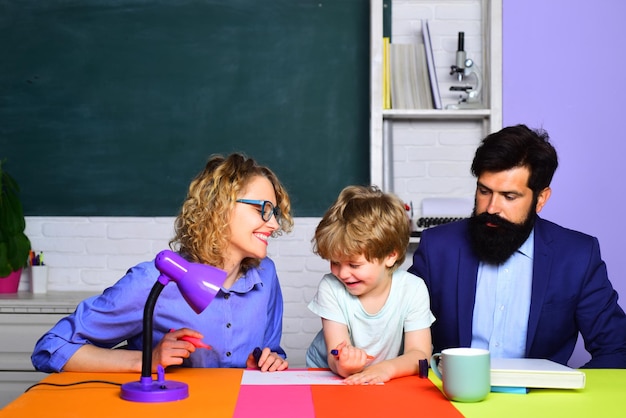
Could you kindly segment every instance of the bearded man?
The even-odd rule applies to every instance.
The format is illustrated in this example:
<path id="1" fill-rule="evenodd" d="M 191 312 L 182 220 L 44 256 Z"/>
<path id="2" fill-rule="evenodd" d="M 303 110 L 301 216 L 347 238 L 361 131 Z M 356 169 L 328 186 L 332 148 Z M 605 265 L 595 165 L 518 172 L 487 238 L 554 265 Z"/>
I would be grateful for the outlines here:
<path id="1" fill-rule="evenodd" d="M 430 294 L 431 310 L 437 319 L 432 326 L 434 353 L 450 347 L 475 347 L 489 349 L 493 358 L 545 358 L 567 365 L 580 332 L 591 358 L 584 368 L 626 368 L 626 315 L 618 303 L 618 296 L 608 278 L 606 266 L 601 257 L 597 238 L 559 226 L 538 216 L 551 194 L 550 183 L 558 165 L 557 154 L 545 131 L 532 130 L 523 124 L 505 128 L 486 137 L 476 151 L 471 169 L 477 180 L 474 211 L 470 218 L 428 229 L 423 232 L 409 271 L 424 279 Z"/>

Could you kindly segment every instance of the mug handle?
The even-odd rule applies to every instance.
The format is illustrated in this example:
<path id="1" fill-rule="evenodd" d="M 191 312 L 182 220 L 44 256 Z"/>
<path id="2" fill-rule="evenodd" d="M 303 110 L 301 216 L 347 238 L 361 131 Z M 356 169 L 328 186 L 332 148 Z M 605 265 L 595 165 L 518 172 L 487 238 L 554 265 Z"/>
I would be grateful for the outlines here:
<path id="1" fill-rule="evenodd" d="M 441 373 L 439 369 L 438 364 L 442 354 L 440 353 L 436 353 L 432 355 L 430 362 L 431 369 L 440 380 L 443 380 Z"/>

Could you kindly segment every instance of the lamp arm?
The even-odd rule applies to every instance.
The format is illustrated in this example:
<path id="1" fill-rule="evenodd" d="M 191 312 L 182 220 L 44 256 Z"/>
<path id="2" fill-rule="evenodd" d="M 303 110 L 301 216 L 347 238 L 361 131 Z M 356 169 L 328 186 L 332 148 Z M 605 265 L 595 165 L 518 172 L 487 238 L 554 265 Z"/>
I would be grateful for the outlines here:
<path id="1" fill-rule="evenodd" d="M 152 288 L 145 305 L 143 317 L 143 330 L 142 369 L 142 377 L 147 378 L 151 378 L 152 374 L 152 358 L 153 326 L 153 315 L 157 299 L 165 286 L 160 280 L 157 280 Z"/>

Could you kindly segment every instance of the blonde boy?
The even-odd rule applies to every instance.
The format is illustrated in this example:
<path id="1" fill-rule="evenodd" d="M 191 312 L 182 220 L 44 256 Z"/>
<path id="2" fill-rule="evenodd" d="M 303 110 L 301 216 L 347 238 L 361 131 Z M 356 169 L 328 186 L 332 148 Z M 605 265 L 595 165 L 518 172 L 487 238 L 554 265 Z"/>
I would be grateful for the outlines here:
<path id="1" fill-rule="evenodd" d="M 340 194 L 336 201 L 328 210 L 317 227 L 313 241 L 315 253 L 330 262 L 331 273 L 322 278 L 317 293 L 307 307 L 322 318 L 322 328 L 307 350 L 307 367 L 328 368 L 345 379 L 346 384 L 376 384 L 395 378 L 418 373 L 418 362 L 431 356 L 431 339 L 430 326 L 435 319 L 430 310 L 427 288 L 422 279 L 398 268 L 405 259 L 410 233 L 409 223 L 403 203 L 394 195 L 382 192 L 376 187 L 348 186 Z"/>

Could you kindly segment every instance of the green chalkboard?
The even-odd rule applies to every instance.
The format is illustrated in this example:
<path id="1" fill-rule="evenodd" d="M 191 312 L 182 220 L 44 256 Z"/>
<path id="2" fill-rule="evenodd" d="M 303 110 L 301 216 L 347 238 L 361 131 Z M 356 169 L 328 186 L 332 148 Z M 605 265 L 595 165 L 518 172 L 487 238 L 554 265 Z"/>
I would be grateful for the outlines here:
<path id="1" fill-rule="evenodd" d="M 0 0 L 0 158 L 20 184 L 26 214 L 41 216 L 175 216 L 189 182 L 213 153 L 243 152 L 272 167 L 290 192 L 296 216 L 320 216 L 345 185 L 369 182 L 369 0 L 306 1 L 302 0 L 225 0 L 221 1 L 161 0 Z"/>

